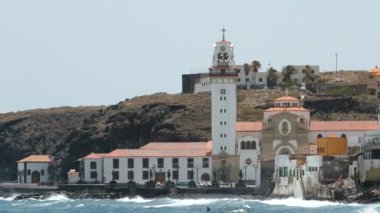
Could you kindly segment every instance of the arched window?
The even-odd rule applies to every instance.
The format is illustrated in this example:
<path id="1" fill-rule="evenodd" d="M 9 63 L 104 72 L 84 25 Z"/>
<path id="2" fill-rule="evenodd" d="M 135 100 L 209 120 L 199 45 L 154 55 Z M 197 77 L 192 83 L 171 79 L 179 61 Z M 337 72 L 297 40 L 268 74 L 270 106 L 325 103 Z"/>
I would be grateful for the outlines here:
<path id="1" fill-rule="evenodd" d="M 251 149 L 251 143 L 252 142 L 248 141 L 246 143 L 246 149 Z"/>
<path id="2" fill-rule="evenodd" d="M 346 138 L 346 136 L 347 135 L 343 134 L 342 133 L 341 138 Z"/>
<path id="3" fill-rule="evenodd" d="M 317 138 L 322 138 L 322 136 L 323 135 L 319 134 L 318 133 Z"/>
<path id="4" fill-rule="evenodd" d="M 241 149 L 243 149 L 241 150 L 246 149 L 246 145 L 245 141 L 241 141 Z"/>
<path id="5" fill-rule="evenodd" d="M 256 142 L 254 141 L 252 141 L 252 149 L 254 149 L 255 151 L 256 147 Z"/>
<path id="6" fill-rule="evenodd" d="M 282 148 L 279 152 L 279 154 L 291 154 L 291 151 L 287 148 Z"/>

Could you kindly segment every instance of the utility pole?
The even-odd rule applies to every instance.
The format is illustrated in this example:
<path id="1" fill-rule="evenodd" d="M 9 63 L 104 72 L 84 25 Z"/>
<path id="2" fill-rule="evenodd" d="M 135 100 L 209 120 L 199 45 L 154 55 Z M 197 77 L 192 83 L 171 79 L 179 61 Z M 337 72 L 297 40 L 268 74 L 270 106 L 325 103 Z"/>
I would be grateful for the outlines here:
<path id="1" fill-rule="evenodd" d="M 337 74 L 338 68 L 338 53 L 335 53 L 336 65 L 335 63 L 336 67 L 335 65 L 336 70 L 336 74 Z"/>

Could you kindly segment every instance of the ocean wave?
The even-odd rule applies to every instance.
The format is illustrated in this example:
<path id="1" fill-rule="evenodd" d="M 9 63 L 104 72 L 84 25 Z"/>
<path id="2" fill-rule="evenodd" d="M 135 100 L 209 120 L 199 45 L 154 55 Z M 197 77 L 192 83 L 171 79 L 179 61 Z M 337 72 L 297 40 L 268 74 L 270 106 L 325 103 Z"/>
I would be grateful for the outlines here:
<path id="1" fill-rule="evenodd" d="M 293 207 L 313 208 L 317 208 L 329 206 L 347 205 L 354 206 L 360 206 L 361 204 L 354 203 L 348 204 L 341 203 L 337 202 L 326 201 L 312 200 L 306 200 L 299 198 L 287 198 L 283 199 L 279 199 L 261 200 L 257 200 L 257 202 L 258 202 L 269 205 L 279 205 Z"/>
<path id="2" fill-rule="evenodd" d="M 225 200 L 226 199 L 172 199 L 166 198 L 168 199 L 159 199 L 161 200 L 160 204 L 163 200 L 163 202 L 167 202 L 165 203 L 156 205 L 144 206 L 144 208 L 154 208 L 179 207 L 196 206 L 200 205 L 200 206 L 204 205 L 208 205 L 213 203 L 218 202 Z"/>
<path id="3" fill-rule="evenodd" d="M 143 197 L 138 196 L 137 197 L 129 198 L 131 197 L 126 197 L 118 199 L 117 200 L 117 201 L 122 202 L 126 202 L 141 203 L 147 203 L 152 201 L 152 200 L 141 198 Z"/>
<path id="4" fill-rule="evenodd" d="M 358 211 L 360 212 L 358 213 L 378 213 L 380 209 L 380 204 L 370 204 L 368 205 L 363 209 Z"/>
<path id="5" fill-rule="evenodd" d="M 8 197 L 0 197 L 0 200 L 5 201 L 13 201 L 18 195 L 19 194 L 14 194 Z"/>
<path id="6" fill-rule="evenodd" d="M 50 196 L 45 199 L 41 200 L 44 201 L 73 201 L 73 200 L 69 198 L 62 194 L 54 194 Z"/>

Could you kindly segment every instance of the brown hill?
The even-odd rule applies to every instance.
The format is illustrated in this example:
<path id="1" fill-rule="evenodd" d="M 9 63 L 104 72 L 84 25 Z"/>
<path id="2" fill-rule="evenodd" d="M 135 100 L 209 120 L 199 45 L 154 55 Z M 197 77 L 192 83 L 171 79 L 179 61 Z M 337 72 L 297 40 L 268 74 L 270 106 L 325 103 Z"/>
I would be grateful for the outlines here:
<path id="1" fill-rule="evenodd" d="M 136 148 L 151 141 L 206 141 L 210 139 L 210 93 L 192 94 L 174 94 L 158 93 L 151 95 L 137 97 L 106 107 L 80 107 L 76 108 L 68 107 L 24 111 L 22 112 L 0 114 L 0 180 L 15 180 L 17 170 L 16 161 L 30 154 L 49 154 L 53 156 L 54 163 L 49 172 L 60 179 L 64 179 L 68 169 L 75 166 L 77 159 L 91 152 L 107 152 L 117 148 Z M 377 106 L 376 102 L 356 97 L 306 97 L 304 106 L 311 109 L 315 119 L 334 119 L 345 120 L 376 119 Z M 262 110 L 271 107 L 271 99 L 284 95 L 283 91 L 269 90 L 238 91 L 238 121 L 252 121 L 262 119 Z M 297 97 L 297 90 L 289 94 Z"/>

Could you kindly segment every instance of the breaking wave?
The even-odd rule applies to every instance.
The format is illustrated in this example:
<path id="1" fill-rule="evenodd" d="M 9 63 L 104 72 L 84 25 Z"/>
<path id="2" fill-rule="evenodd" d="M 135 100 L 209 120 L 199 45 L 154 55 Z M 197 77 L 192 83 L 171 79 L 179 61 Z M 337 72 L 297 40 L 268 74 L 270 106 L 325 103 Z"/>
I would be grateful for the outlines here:
<path id="1" fill-rule="evenodd" d="M 73 200 L 69 198 L 62 194 L 54 194 L 50 196 L 43 200 L 44 201 L 73 201 Z"/>
<path id="2" fill-rule="evenodd" d="M 172 207 L 170 208 L 177 207 L 198 206 L 207 205 L 223 200 L 225 199 L 171 199 L 167 198 L 165 199 L 160 199 L 158 200 L 160 204 L 154 205 L 144 206 L 144 208 L 161 208 Z"/>
<path id="3" fill-rule="evenodd" d="M 140 203 L 147 203 L 152 201 L 152 200 L 141 198 L 143 197 L 138 196 L 136 197 L 131 197 L 133 198 L 128 197 L 124 197 L 124 198 L 117 199 L 117 201 L 124 202 Z"/>
<path id="4" fill-rule="evenodd" d="M 8 197 L 0 197 L 0 200 L 5 201 L 13 201 L 18 195 L 19 194 L 14 194 Z"/>
<path id="5" fill-rule="evenodd" d="M 287 198 L 283 199 L 279 199 L 261 200 L 257 200 L 257 202 L 258 202 L 269 205 L 279 205 L 293 207 L 313 208 L 315 208 L 331 206 L 348 205 L 353 206 L 359 206 L 362 204 L 353 203 L 349 204 L 345 204 L 337 202 L 326 201 L 312 200 L 306 200 L 299 198 Z"/>

